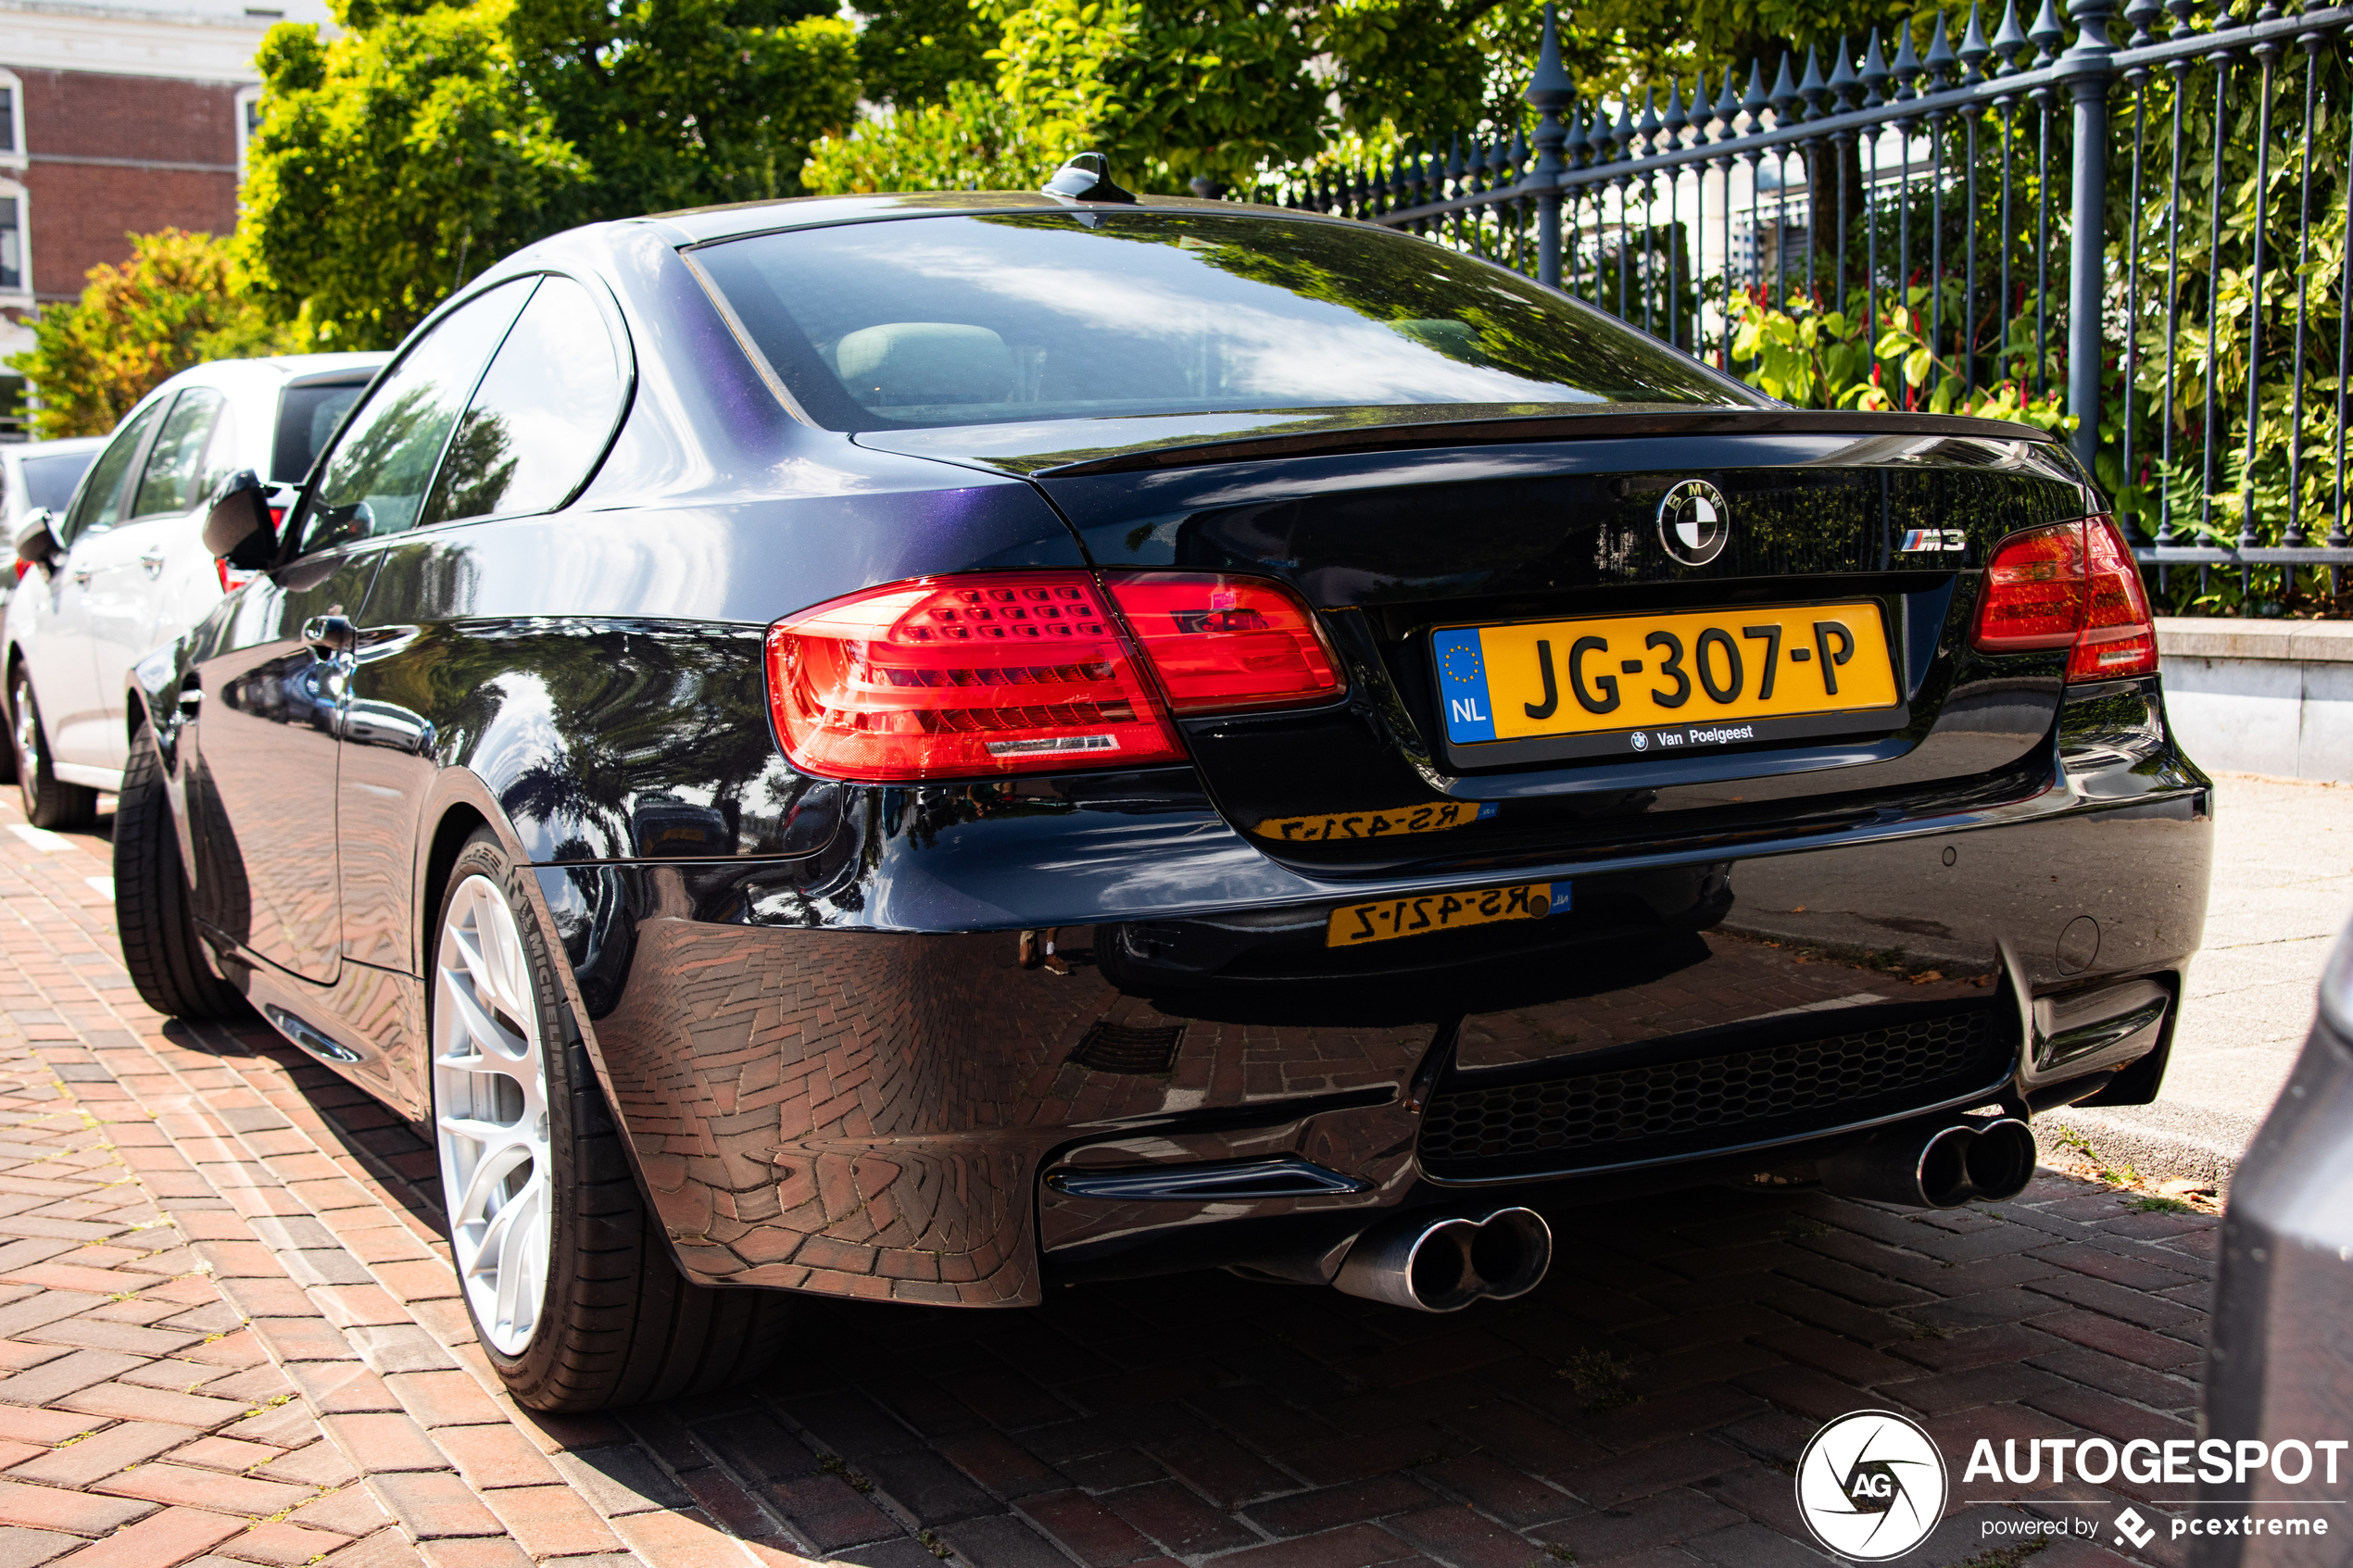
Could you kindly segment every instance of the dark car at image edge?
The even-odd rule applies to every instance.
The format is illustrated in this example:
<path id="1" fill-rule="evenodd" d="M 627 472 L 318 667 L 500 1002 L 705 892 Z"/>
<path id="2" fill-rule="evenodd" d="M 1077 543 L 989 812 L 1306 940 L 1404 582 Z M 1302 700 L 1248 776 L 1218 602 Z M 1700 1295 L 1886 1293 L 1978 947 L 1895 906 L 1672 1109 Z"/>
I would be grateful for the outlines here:
<path id="1" fill-rule="evenodd" d="M 288 1039 L 429 1129 L 465 1298 L 490 1359 L 523 1404 L 582 1409 L 739 1378 L 788 1342 L 791 1293 L 1018 1308 L 1055 1285 L 1214 1267 L 1439 1311 L 1531 1289 L 1586 1203 L 1664 1186 L 1802 1180 L 1903 1204 L 1947 1206 L 2023 1186 L 2035 1110 L 2154 1097 L 2207 894 L 2211 789 L 2169 734 L 2145 596 L 2100 495 L 2062 445 L 2020 425 L 1787 408 L 1549 289 L 1428 243 L 1312 214 L 1125 194 L 1077 180 L 1075 194 L 812 198 L 598 225 L 532 245 L 471 282 L 412 335 L 320 458 L 283 531 L 233 482 L 208 524 L 214 548 L 259 575 L 134 673 L 132 755 L 115 843 L 125 959 L 150 1003 L 189 1018 L 258 1012 Z"/>

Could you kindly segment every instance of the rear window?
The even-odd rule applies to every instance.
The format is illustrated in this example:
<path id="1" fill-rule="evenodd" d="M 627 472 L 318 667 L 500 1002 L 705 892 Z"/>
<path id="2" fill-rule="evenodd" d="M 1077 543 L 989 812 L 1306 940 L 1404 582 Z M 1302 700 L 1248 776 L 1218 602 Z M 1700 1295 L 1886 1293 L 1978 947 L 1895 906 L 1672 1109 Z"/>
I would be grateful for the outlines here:
<path id="1" fill-rule="evenodd" d="M 283 392 L 272 451 L 271 481 L 282 483 L 296 483 L 306 477 L 320 450 L 369 383 L 365 375 L 346 383 L 294 386 Z"/>
<path id="2" fill-rule="evenodd" d="M 71 496 L 74 486 L 98 453 L 94 449 L 47 456 L 27 456 L 20 459 L 27 505 L 29 509 L 61 509 Z"/>
<path id="3" fill-rule="evenodd" d="M 1623 404 L 1754 405 L 1755 397 L 1680 354 L 1531 282 L 1424 241 L 1356 226 L 1251 215 L 1086 212 L 919 218 L 786 232 L 715 244 L 694 253 L 773 368 L 812 417 L 834 429 L 864 430 L 1242 409 L 1424 406 L 1560 413 Z"/>

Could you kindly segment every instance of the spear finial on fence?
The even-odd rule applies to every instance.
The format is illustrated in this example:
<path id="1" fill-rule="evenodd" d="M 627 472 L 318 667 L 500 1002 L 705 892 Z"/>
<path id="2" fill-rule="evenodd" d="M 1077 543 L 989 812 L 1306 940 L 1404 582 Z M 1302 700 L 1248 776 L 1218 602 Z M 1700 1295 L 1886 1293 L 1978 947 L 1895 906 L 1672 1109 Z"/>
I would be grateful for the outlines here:
<path id="1" fill-rule="evenodd" d="M 1559 286 L 1561 248 L 1558 178 L 1563 169 L 1561 151 L 1567 133 L 1561 121 L 1561 109 L 1574 106 L 1574 86 L 1561 64 L 1554 6 L 1547 0 L 1539 63 L 1524 97 L 1538 112 L 1535 166 L 1529 177 L 1538 207 L 1538 276 L 1540 283 L 1555 288 Z"/>
<path id="2" fill-rule="evenodd" d="M 1807 121 L 1823 118 L 1827 112 L 1831 94 L 1821 75 L 1818 48 L 1809 45 L 1804 75 L 1797 90 L 1807 105 L 1803 118 Z"/>
<path id="3" fill-rule="evenodd" d="M 1919 95 L 1919 82 L 1923 73 L 1920 62 L 1915 49 L 1911 24 L 1907 21 L 1898 25 L 1898 45 L 1891 69 L 1898 84 L 1894 97 L 1897 102 L 1908 101 Z"/>
<path id="4" fill-rule="evenodd" d="M 1992 42 L 1992 47 L 2002 62 L 1996 69 L 1995 75 L 2013 74 L 2021 69 L 2019 61 L 2030 47 L 2026 35 L 2018 19 L 2016 0 L 2006 0 L 2003 19 Z"/>
<path id="5" fill-rule="evenodd" d="M 1654 86 L 1646 89 L 1644 112 L 1640 121 L 1634 128 L 1635 134 L 1640 138 L 1644 156 L 1659 152 L 1663 125 L 1656 111 Z"/>
<path id="6" fill-rule="evenodd" d="M 1777 128 L 1793 123 L 1802 102 L 1793 82 L 1790 54 L 1784 50 L 1780 62 L 1776 81 L 1770 97 Z"/>
<path id="7" fill-rule="evenodd" d="M 1854 69 L 1851 39 L 1843 36 L 1836 53 L 1834 68 L 1828 84 L 1839 111 L 1851 110 L 1857 107 L 1862 84 Z"/>
<path id="8" fill-rule="evenodd" d="M 2056 13 L 2054 0 L 2042 0 L 2040 10 L 2028 36 L 2037 48 L 2035 63 L 2038 67 L 2051 63 L 2057 56 L 2057 46 L 2065 38 L 2064 29 Z"/>
<path id="9" fill-rule="evenodd" d="M 1516 184 L 1521 170 L 1529 159 L 1529 149 L 1525 135 L 1525 126 L 1516 123 L 1514 129 L 1505 172 L 1509 176 L 1508 182 Z"/>
<path id="10" fill-rule="evenodd" d="M 1747 90 L 1742 100 L 1740 107 L 1746 119 L 1746 133 L 1758 134 L 1765 129 L 1762 117 L 1770 101 L 1763 89 L 1761 72 L 1761 62 L 1753 61 Z"/>
<path id="11" fill-rule="evenodd" d="M 1927 91 L 1936 91 L 1951 85 L 1957 75 L 1957 58 L 1952 46 L 1945 14 L 1939 10 L 1934 14 L 1929 49 L 1923 62 L 1927 76 Z"/>
<path id="12" fill-rule="evenodd" d="M 1972 1 L 1966 33 L 1957 54 L 1964 66 L 1963 83 L 1974 83 L 1984 79 L 1983 64 L 1992 55 L 1993 51 L 1983 33 L 1980 6 Z"/>
<path id="13" fill-rule="evenodd" d="M 1565 144 L 1568 169 L 1579 169 L 1585 167 L 1591 157 L 1592 147 L 1588 136 L 1585 118 L 1577 106 L 1571 107 Z"/>
<path id="14" fill-rule="evenodd" d="M 2166 0 L 2166 8 L 2173 19 L 2173 25 L 2169 29 L 2168 35 L 2169 39 L 2179 39 L 2194 31 L 2190 19 L 2196 0 Z"/>
<path id="15" fill-rule="evenodd" d="M 2122 14 L 2134 29 L 2126 46 L 2138 48 L 2154 41 L 2154 25 L 2164 16 L 2164 9 L 2158 0 L 2132 0 Z"/>
<path id="16" fill-rule="evenodd" d="M 1689 124 L 1679 81 L 1670 76 L 1670 97 L 1664 121 L 1668 147 L 1680 151 L 1684 145 L 1683 133 Z"/>
<path id="17" fill-rule="evenodd" d="M 1714 113 L 1720 127 L 1715 140 L 1730 141 L 1737 139 L 1739 132 L 1736 121 L 1742 107 L 1733 88 L 1733 69 L 1728 66 L 1723 72 L 1721 90 L 1714 107 Z"/>
<path id="18" fill-rule="evenodd" d="M 1882 50 L 1879 30 L 1874 28 L 1870 33 L 1861 76 L 1867 90 L 1863 104 L 1866 108 L 1881 107 L 1890 101 L 1885 91 L 1891 79 Z"/>

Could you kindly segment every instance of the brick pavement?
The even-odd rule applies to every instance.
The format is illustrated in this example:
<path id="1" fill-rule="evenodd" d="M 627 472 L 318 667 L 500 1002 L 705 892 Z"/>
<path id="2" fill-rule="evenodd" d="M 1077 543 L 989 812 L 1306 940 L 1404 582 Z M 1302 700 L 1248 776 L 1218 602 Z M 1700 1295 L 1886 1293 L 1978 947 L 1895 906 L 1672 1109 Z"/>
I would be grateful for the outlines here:
<path id="1" fill-rule="evenodd" d="M 258 1027 L 186 1029 L 141 1009 L 114 951 L 101 838 L 38 834 L 0 806 L 0 1568 L 288 1568 L 320 1560 L 342 1567 L 791 1568 L 818 1558 L 877 1568 L 1158 1568 L 1173 1560 L 1256 1568 L 1819 1563 L 1793 1513 L 1790 1467 L 1820 1420 L 1863 1407 L 1912 1412 L 1943 1441 L 1959 1500 L 1914 1564 L 1961 1563 L 1987 1549 L 1981 1521 L 2022 1512 L 2109 1520 L 2123 1500 L 2161 1516 L 2146 1488 L 1959 1484 L 1974 1438 L 2190 1436 L 2215 1223 L 2046 1173 L 2020 1201 L 1956 1214 L 1909 1215 L 1811 1194 L 1693 1193 L 1554 1217 L 1561 1261 L 1534 1297 L 1442 1319 L 1216 1274 L 1051 1290 L 1040 1310 L 977 1312 L 812 1300 L 798 1316 L 794 1353 L 759 1386 L 607 1417 L 533 1418 L 504 1401 L 471 1338 L 439 1237 L 427 1148 L 398 1118 Z M 2038 1554 L 2038 1568 L 2181 1561 L 2161 1534 L 2137 1557 L 2073 1539 Z"/>

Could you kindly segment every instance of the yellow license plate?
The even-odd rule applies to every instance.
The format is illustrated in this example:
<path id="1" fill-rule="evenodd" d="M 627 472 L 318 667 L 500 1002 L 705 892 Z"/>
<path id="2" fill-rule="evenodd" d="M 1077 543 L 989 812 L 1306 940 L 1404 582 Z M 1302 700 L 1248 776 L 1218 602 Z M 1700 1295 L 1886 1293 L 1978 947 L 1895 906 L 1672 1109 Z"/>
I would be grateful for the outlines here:
<path id="1" fill-rule="evenodd" d="M 1499 803 L 1461 801 L 1421 804 L 1390 809 L 1261 820 L 1252 831 L 1259 836 L 1290 842 L 1315 842 L 1369 838 L 1446 831 L 1498 815 Z"/>
<path id="2" fill-rule="evenodd" d="M 1508 921 L 1541 919 L 1568 905 L 1568 884 L 1560 884 L 1557 902 L 1553 883 L 1539 883 L 1455 893 L 1379 900 L 1336 909 L 1327 920 L 1327 947 L 1341 947 Z"/>
<path id="3" fill-rule="evenodd" d="M 1901 700 L 1879 605 L 1868 601 L 1762 608 L 1651 614 L 1442 629 L 1432 637 L 1449 739 L 1457 744 L 1669 726 L 1693 726 L 1709 741 L 1742 741 L 1741 725 L 1754 720 L 1893 708 Z"/>

